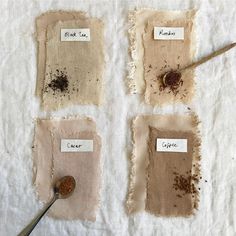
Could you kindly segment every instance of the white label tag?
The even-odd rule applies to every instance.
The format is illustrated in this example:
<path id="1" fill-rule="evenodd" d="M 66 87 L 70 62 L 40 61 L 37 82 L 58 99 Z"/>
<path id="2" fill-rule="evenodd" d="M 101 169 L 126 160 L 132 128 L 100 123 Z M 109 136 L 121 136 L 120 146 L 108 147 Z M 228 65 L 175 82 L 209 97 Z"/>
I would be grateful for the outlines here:
<path id="1" fill-rule="evenodd" d="M 187 152 L 187 139 L 164 139 L 166 138 L 161 139 L 157 138 L 156 143 L 156 151 L 159 152 Z"/>
<path id="2" fill-rule="evenodd" d="M 61 29 L 61 41 L 90 41 L 90 29 L 88 28 L 85 28 L 81 29 Z"/>
<path id="3" fill-rule="evenodd" d="M 61 152 L 93 152 L 93 140 L 89 140 L 75 139 L 61 139 Z"/>
<path id="4" fill-rule="evenodd" d="M 154 39 L 159 40 L 184 40 L 184 27 L 154 27 Z"/>

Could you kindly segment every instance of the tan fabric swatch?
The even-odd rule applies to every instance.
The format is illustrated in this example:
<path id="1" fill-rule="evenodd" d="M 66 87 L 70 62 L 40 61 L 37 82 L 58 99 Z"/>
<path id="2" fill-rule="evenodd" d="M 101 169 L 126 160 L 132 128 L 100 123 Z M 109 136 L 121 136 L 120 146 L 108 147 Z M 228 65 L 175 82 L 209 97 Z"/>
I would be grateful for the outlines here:
<path id="1" fill-rule="evenodd" d="M 193 23 L 194 16 L 195 14 L 195 10 L 183 11 L 159 11 L 152 9 L 140 9 L 138 10 L 130 11 L 129 16 L 129 21 L 130 25 L 129 32 L 130 47 L 129 48 L 131 60 L 128 64 L 129 71 L 127 76 L 128 84 L 131 93 L 137 93 L 141 94 L 146 93 L 147 89 L 146 81 L 146 72 L 152 69 L 152 77 L 149 79 L 156 79 L 156 74 L 153 78 L 154 71 L 163 66 L 162 57 L 163 51 L 167 56 L 167 51 L 162 47 L 160 55 L 158 50 L 155 49 L 156 45 L 150 44 L 149 45 L 149 41 L 153 41 L 153 28 L 147 33 L 147 27 L 151 27 L 150 23 L 154 23 L 156 27 L 157 26 L 174 26 L 175 24 L 182 23 L 185 25 L 187 21 L 189 24 Z M 191 37 L 191 49 L 187 48 L 191 60 L 194 53 L 194 39 L 193 28 L 191 28 L 190 34 L 187 34 L 189 40 Z M 147 60 L 145 63 L 145 51 L 144 47 L 148 47 L 149 51 L 153 50 L 156 52 L 154 60 L 150 57 L 151 63 Z M 173 57 L 174 65 L 170 64 L 168 65 L 176 67 L 179 62 L 177 62 L 176 57 Z M 155 40 L 155 43 L 159 45 L 159 41 Z M 155 100 L 154 105 L 159 104 Z M 175 53 L 175 49 L 170 52 Z M 189 62 L 188 57 L 185 61 Z M 151 40 L 149 33 L 152 35 Z M 152 68 L 149 68 L 150 64 L 151 64 Z M 186 22 L 183 22 L 185 18 Z M 166 58 L 168 62 L 169 58 Z M 186 59 L 180 59 L 184 61 Z M 147 100 L 148 103 L 152 103 Z M 182 47 L 179 49 L 182 50 Z"/>
<path id="2" fill-rule="evenodd" d="M 148 145 L 149 147 L 149 164 L 147 170 L 148 179 L 147 180 L 147 187 L 146 210 L 156 215 L 167 216 L 188 216 L 193 214 L 194 205 L 195 187 L 194 183 L 191 179 L 193 150 L 193 132 L 169 131 L 163 131 L 150 127 L 150 137 Z M 157 138 L 178 139 L 187 139 L 187 152 L 156 152 L 156 142 Z"/>
<path id="3" fill-rule="evenodd" d="M 52 197 L 53 193 L 52 188 L 56 180 L 66 175 L 72 175 L 76 181 L 76 190 L 70 198 L 63 200 L 58 200 L 53 206 L 49 212 L 49 215 L 56 218 L 71 219 L 78 219 L 95 221 L 96 217 L 96 211 L 99 205 L 100 175 L 100 157 L 101 141 L 96 132 L 96 128 L 95 124 L 92 120 L 84 118 L 79 119 L 49 120 L 37 120 L 36 130 L 34 144 L 33 154 L 34 162 L 35 184 L 39 199 L 45 202 L 49 201 Z M 94 146 L 94 152 L 83 152 L 63 153 L 60 151 L 61 139 L 88 139 L 93 140 Z"/>
<path id="4" fill-rule="evenodd" d="M 77 19 L 85 20 L 86 18 L 85 13 L 80 11 L 77 12 L 73 11 L 50 11 L 48 12 L 43 14 L 36 18 L 36 34 L 38 45 L 37 67 L 37 77 L 36 92 L 35 90 L 36 95 L 41 97 L 42 95 L 44 85 L 46 58 L 46 45 L 47 29 L 48 25 L 53 24 L 59 21 L 65 21 L 70 20 Z"/>
<path id="5" fill-rule="evenodd" d="M 85 13 L 72 13 L 71 18 L 74 20 L 64 20 L 69 18 L 68 12 L 64 12 L 66 17 L 62 17 L 62 20 L 58 20 L 60 14 L 53 12 L 57 21 L 53 21 L 48 17 L 50 23 L 42 25 L 46 28 L 46 37 L 45 39 L 45 30 L 42 26 L 37 29 L 41 29 L 44 33 L 39 34 L 43 38 L 39 42 L 40 47 L 39 54 L 38 64 L 39 69 L 38 76 L 39 81 L 37 87 L 37 94 L 40 94 L 40 88 L 42 91 L 42 107 L 46 110 L 55 110 L 73 104 L 93 104 L 98 105 L 102 103 L 103 85 L 103 80 L 102 80 L 104 68 L 104 53 L 103 49 L 104 39 L 103 33 L 104 27 L 103 23 L 98 19 L 85 17 Z M 90 28 L 91 40 L 88 42 L 62 42 L 60 39 L 60 30 L 63 28 Z M 65 76 L 68 81 L 68 86 L 65 90 L 55 89 L 52 88 L 52 81 L 56 79 L 61 75 Z M 60 15 L 64 16 L 63 11 Z"/>
<path id="6" fill-rule="evenodd" d="M 197 128 L 198 122 L 197 117 L 193 114 L 188 115 L 145 115 L 136 117 L 133 121 L 132 127 L 134 147 L 133 148 L 133 153 L 131 157 L 131 168 L 130 183 L 127 202 L 127 207 L 128 213 L 133 213 L 144 210 L 146 209 L 147 187 L 147 183 L 148 175 L 147 170 L 149 166 L 149 149 L 148 144 L 150 136 L 150 127 L 163 131 L 176 132 L 188 132 L 193 133 L 193 142 L 192 171 L 192 175 L 199 175 L 200 170 L 200 166 L 199 162 L 200 158 L 200 153 L 199 148 L 200 144 L 200 140 L 198 137 L 198 132 Z M 193 204 L 195 208 L 197 208 L 198 198 L 197 195 Z"/>
<path id="7" fill-rule="evenodd" d="M 160 79 L 160 75 L 167 71 L 173 70 L 184 67 L 192 62 L 193 54 L 193 22 L 195 11 L 190 11 L 183 14 L 181 18 L 169 21 L 165 20 L 163 22 L 162 14 L 157 13 L 153 18 L 148 20 L 146 31 L 143 37 L 144 51 L 144 75 L 146 83 L 145 99 L 148 104 L 155 105 L 161 105 L 169 103 L 180 102 L 187 103 L 191 101 L 194 91 L 194 74 L 192 70 L 188 70 L 183 73 L 181 78 L 180 85 L 174 92 L 169 87 L 163 89 Z M 154 40 L 153 30 L 155 26 L 174 27 L 184 27 L 184 40 Z"/>

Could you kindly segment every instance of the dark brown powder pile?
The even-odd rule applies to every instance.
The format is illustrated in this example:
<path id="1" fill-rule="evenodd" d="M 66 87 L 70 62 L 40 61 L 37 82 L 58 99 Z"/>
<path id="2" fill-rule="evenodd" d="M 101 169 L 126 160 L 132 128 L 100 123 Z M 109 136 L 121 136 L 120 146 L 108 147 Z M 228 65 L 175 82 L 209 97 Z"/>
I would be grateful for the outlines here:
<path id="1" fill-rule="evenodd" d="M 68 78 L 65 72 L 57 70 L 56 71 L 55 75 L 54 73 L 53 75 L 54 79 L 52 79 L 50 83 L 49 82 L 48 87 L 52 89 L 54 92 L 57 91 L 63 92 L 68 90 L 69 83 Z"/>
<path id="2" fill-rule="evenodd" d="M 68 176 L 64 178 L 60 184 L 58 190 L 60 194 L 64 196 L 69 194 L 74 190 L 75 186 L 75 181 L 73 177 L 69 176 Z"/>
<path id="3" fill-rule="evenodd" d="M 168 86 L 178 86 L 180 82 L 181 77 L 181 73 L 173 71 L 172 71 L 168 73 L 167 73 L 165 77 L 165 85 Z"/>
<path id="4" fill-rule="evenodd" d="M 174 71 L 171 71 L 166 74 L 161 75 L 161 84 L 159 90 L 161 91 L 167 88 L 169 88 L 173 93 L 175 96 L 179 92 L 179 88 L 183 85 L 183 80 L 181 78 L 181 73 L 173 70 Z"/>
<path id="5" fill-rule="evenodd" d="M 197 175 L 191 175 L 191 171 L 186 172 L 186 175 L 183 175 L 176 172 L 173 172 L 174 176 L 175 175 L 174 179 L 173 188 L 177 191 L 181 191 L 183 195 L 188 194 L 196 194 L 197 192 L 197 190 L 195 184 L 196 182 L 197 184 L 199 180 Z M 182 197 L 181 195 L 178 196 Z"/>

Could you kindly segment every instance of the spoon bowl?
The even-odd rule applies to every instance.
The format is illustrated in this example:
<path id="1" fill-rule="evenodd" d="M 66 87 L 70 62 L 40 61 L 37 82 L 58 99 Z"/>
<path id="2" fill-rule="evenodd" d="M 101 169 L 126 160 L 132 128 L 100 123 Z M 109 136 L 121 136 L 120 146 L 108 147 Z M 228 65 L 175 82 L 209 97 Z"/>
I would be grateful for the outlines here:
<path id="1" fill-rule="evenodd" d="M 171 87 L 176 86 L 180 83 L 181 77 L 182 76 L 181 72 L 172 70 L 173 71 L 166 72 L 162 77 L 162 82 L 165 88 L 166 87 Z"/>
<path id="2" fill-rule="evenodd" d="M 18 235 L 19 236 L 29 236 L 32 231 L 41 219 L 49 209 L 54 203 L 56 200 L 60 199 L 64 199 L 68 198 L 72 195 L 74 191 L 76 186 L 76 182 L 73 176 L 65 176 L 56 181 L 56 182 L 53 189 L 54 191 L 54 195 L 51 201 L 48 203 L 46 205 L 41 211 Z"/>
<path id="3" fill-rule="evenodd" d="M 54 190 L 54 194 L 58 196 L 59 199 L 65 199 L 69 197 L 73 194 L 74 191 L 76 186 L 76 182 L 74 178 L 75 177 L 69 176 L 65 176 L 55 182 Z"/>

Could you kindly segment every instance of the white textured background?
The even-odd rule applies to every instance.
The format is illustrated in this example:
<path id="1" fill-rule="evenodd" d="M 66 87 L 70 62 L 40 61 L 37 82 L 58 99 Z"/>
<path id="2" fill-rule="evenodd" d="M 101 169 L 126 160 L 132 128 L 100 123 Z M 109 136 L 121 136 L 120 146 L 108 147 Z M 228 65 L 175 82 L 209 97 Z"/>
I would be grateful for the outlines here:
<path id="1" fill-rule="evenodd" d="M 130 138 L 130 121 L 136 114 L 187 112 L 187 108 L 183 105 L 169 106 L 162 108 L 153 108 L 144 104 L 141 97 L 127 94 L 124 82 L 128 57 L 127 20 L 127 11 L 135 6 L 144 7 L 153 7 L 159 9 L 186 9 L 195 7 L 199 10 L 197 18 L 197 58 L 210 52 L 228 43 L 236 40 L 236 1 L 232 0 L 176 0 L 134 1 L 50 0 L 0 0 L 0 158 L 0 235 L 14 236 L 29 222 L 42 206 L 37 200 L 32 183 L 32 166 L 31 147 L 34 131 L 34 118 L 39 117 L 61 116 L 82 114 L 90 116 L 96 120 L 99 132 L 102 137 L 103 143 L 102 157 L 103 181 L 101 192 L 101 206 L 98 212 L 96 222 L 69 221 L 54 220 L 46 216 L 31 235 L 110 235 L 148 235 L 213 236 L 236 235 L 236 108 L 236 49 L 202 66 L 196 72 L 197 93 L 194 102 L 190 106 L 199 116 L 201 121 L 202 145 L 202 170 L 203 180 L 201 184 L 201 198 L 199 210 L 195 216 L 188 219 L 180 218 L 156 218 L 144 212 L 130 217 L 126 215 L 124 206 L 128 187 L 129 165 L 129 156 L 132 146 Z M 102 18 L 106 25 L 105 35 L 106 43 L 107 70 L 104 78 L 106 87 L 105 104 L 100 108 L 92 106 L 75 106 L 52 113 L 44 113 L 39 110 L 39 103 L 34 94 L 36 79 L 36 44 L 34 38 L 34 18 L 43 12 L 54 9 L 83 10 L 94 16 Z"/>

